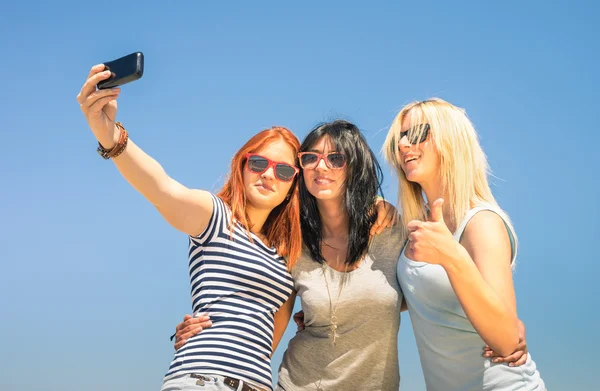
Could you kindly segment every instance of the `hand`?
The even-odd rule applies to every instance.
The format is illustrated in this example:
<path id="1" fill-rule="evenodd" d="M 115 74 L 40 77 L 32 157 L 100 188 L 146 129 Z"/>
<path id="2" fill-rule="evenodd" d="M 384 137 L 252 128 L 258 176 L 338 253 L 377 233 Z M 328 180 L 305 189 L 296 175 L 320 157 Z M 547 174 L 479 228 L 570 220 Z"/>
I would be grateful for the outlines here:
<path id="1" fill-rule="evenodd" d="M 526 332 L 525 327 L 522 321 L 518 319 L 519 338 L 519 342 L 515 351 L 515 352 L 510 355 L 505 357 L 501 356 L 495 352 L 487 345 L 482 349 L 484 350 L 483 355 L 485 357 L 490 358 L 493 363 L 507 363 L 511 367 L 521 366 L 521 365 L 525 364 L 528 356 L 528 351 L 526 341 Z"/>
<path id="2" fill-rule="evenodd" d="M 177 325 L 176 330 L 176 337 L 174 346 L 175 350 L 179 350 L 187 341 L 190 338 L 198 334 L 203 330 L 212 326 L 209 316 L 203 316 L 193 317 L 189 315 L 185 315 L 183 321 Z"/>
<path id="3" fill-rule="evenodd" d="M 456 257 L 460 254 L 460 249 L 466 251 L 454 238 L 444 221 L 442 207 L 444 200 L 440 198 L 433 203 L 430 212 L 430 216 L 427 222 L 416 220 L 411 221 L 407 227 L 409 232 L 408 239 L 409 241 L 405 252 L 407 257 L 413 260 L 417 261 L 443 265 L 447 260 Z"/>
<path id="4" fill-rule="evenodd" d="M 397 223 L 398 219 L 398 214 L 396 209 L 393 205 L 382 198 L 378 197 L 376 201 L 376 206 L 377 220 L 373 225 L 370 231 L 370 235 L 378 235 L 386 228 L 392 227 Z"/>
<path id="5" fill-rule="evenodd" d="M 96 90 L 97 83 L 112 76 L 110 71 L 104 71 L 104 64 L 100 64 L 92 67 L 87 79 L 77 97 L 81 109 L 85 116 L 89 126 L 98 140 L 104 148 L 109 149 L 116 145 L 119 133 L 114 124 L 117 112 L 117 104 L 116 100 L 120 92 L 119 88 Z"/>
<path id="6" fill-rule="evenodd" d="M 293 318 L 298 327 L 297 329 L 297 333 L 304 330 L 305 329 L 304 318 L 304 313 L 302 310 L 294 314 Z"/>

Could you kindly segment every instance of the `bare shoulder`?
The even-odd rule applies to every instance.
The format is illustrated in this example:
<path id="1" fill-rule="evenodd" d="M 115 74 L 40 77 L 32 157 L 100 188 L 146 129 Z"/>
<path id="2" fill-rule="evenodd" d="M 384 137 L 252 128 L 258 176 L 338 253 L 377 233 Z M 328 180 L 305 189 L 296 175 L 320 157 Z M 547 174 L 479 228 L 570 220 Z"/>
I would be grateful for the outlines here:
<path id="1" fill-rule="evenodd" d="M 475 214 L 468 223 L 466 227 L 460 242 L 469 252 L 476 262 L 480 255 L 486 255 L 495 254 L 497 257 L 505 259 L 510 263 L 511 257 L 511 245 L 507 227 L 501 216 L 494 212 L 489 210 L 484 210 Z"/>

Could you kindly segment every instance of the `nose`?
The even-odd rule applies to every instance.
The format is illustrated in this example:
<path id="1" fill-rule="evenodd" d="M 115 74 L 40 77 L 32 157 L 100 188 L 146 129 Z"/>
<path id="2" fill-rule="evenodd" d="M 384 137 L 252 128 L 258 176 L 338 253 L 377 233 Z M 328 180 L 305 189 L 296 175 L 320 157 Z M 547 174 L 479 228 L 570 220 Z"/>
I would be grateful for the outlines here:
<path id="1" fill-rule="evenodd" d="M 398 148 L 403 151 L 406 151 L 410 149 L 412 145 L 408 140 L 408 139 L 406 135 L 402 137 L 398 143 Z"/>
<path id="2" fill-rule="evenodd" d="M 261 174 L 261 178 L 273 180 L 275 177 L 274 167 L 270 166 L 272 167 L 268 167 L 266 171 Z"/>
<path id="3" fill-rule="evenodd" d="M 325 157 L 320 157 L 316 167 L 314 168 L 322 171 L 324 170 L 328 170 L 328 168 L 325 161 Z"/>

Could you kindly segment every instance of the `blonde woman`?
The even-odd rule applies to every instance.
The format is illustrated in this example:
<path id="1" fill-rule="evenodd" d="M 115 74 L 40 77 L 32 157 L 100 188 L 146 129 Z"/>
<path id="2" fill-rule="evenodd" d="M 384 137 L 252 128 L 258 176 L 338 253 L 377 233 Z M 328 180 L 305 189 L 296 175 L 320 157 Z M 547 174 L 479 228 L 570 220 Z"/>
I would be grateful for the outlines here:
<path id="1" fill-rule="evenodd" d="M 504 390 L 545 390 L 545 386 L 529 354 L 524 365 L 517 366 L 491 362 L 480 354 L 482 347 L 488 346 L 500 355 L 509 356 L 516 350 L 519 342 L 518 322 L 512 272 L 516 255 L 517 239 L 508 216 L 496 203 L 487 181 L 488 164 L 474 128 L 463 110 L 441 99 L 431 99 L 406 105 L 394 119 L 383 148 L 386 159 L 395 169 L 398 177 L 402 236 L 406 243 L 398 262 L 397 276 L 408 306 L 428 391 Z"/>

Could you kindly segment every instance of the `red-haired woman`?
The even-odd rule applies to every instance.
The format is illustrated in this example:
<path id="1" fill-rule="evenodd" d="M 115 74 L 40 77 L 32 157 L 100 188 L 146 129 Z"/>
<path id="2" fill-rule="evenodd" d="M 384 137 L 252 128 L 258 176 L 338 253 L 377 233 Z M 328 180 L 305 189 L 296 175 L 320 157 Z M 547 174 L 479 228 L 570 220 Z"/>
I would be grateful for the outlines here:
<path id="1" fill-rule="evenodd" d="M 252 137 L 234 156 L 228 181 L 216 196 L 205 191 L 189 189 L 169 177 L 160 165 L 131 141 L 126 130 L 120 123 L 116 122 L 118 89 L 96 90 L 97 83 L 111 76 L 102 64 L 93 67 L 77 98 L 89 125 L 99 143 L 98 151 L 104 158 L 112 160 L 126 180 L 148 200 L 173 227 L 189 235 L 189 266 L 193 308 L 194 314 L 210 314 L 211 328 L 187 341 L 186 345 L 176 352 L 162 387 L 163 391 L 183 390 L 191 386 L 202 385 L 204 390 L 256 390 L 272 388 L 270 357 L 288 323 L 293 305 L 290 296 L 294 288 L 289 270 L 300 256 L 301 243 L 296 159 L 300 145 L 298 139 L 287 129 L 280 127 L 265 130 Z"/>

